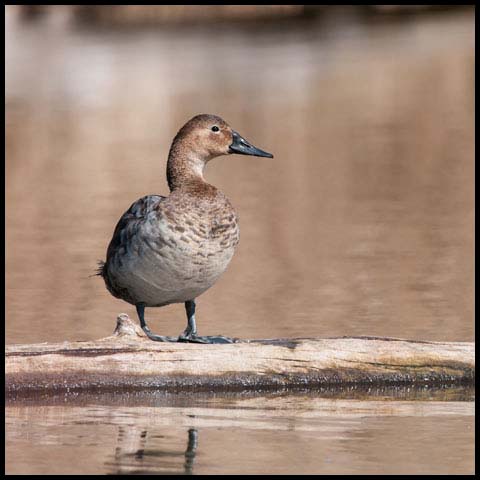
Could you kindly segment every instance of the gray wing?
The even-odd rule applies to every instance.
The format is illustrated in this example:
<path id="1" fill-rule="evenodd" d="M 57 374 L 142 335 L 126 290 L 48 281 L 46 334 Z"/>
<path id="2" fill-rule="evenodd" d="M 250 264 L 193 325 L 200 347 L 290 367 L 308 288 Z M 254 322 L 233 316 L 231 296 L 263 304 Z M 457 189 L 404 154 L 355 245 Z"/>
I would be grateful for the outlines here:
<path id="1" fill-rule="evenodd" d="M 126 247 L 131 239 L 136 233 L 141 225 L 150 213 L 157 209 L 159 203 L 167 198 L 159 195 L 148 195 L 139 199 L 131 205 L 129 209 L 122 215 L 115 228 L 114 233 L 107 250 L 107 255 L 106 262 L 99 262 L 99 268 L 97 273 L 105 278 L 106 274 L 105 268 L 111 257 L 121 249 Z"/>

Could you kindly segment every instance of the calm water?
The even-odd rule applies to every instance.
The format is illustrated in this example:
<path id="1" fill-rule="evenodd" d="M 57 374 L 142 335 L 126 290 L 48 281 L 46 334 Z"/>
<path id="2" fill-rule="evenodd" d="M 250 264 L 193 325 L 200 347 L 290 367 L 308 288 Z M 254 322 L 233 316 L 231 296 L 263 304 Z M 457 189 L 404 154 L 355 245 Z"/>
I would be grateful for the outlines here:
<path id="1" fill-rule="evenodd" d="M 474 473 L 474 436 L 472 391 L 468 389 L 443 391 L 417 391 L 402 389 L 397 391 L 343 392 L 321 392 L 314 394 L 271 394 L 267 397 L 254 395 L 186 397 L 147 393 L 107 397 L 87 395 L 14 403 L 6 407 L 7 444 L 6 449 L 6 473 L 35 473 L 39 474 L 98 473 L 123 474 L 129 473 L 260 474 L 394 473 L 445 474 Z"/>
<path id="2" fill-rule="evenodd" d="M 166 194 L 165 162 L 172 137 L 185 121 L 198 112 L 218 113 L 255 144 L 275 154 L 274 160 L 234 156 L 219 158 L 208 166 L 205 178 L 228 194 L 240 215 L 241 239 L 237 254 L 219 283 L 198 300 L 199 332 L 251 338 L 308 336 L 375 335 L 434 340 L 473 341 L 474 259 L 474 20 L 472 11 L 408 17 L 400 21 L 369 21 L 342 15 L 289 24 L 181 27 L 132 31 L 73 28 L 59 16 L 31 23 L 19 23 L 12 7 L 6 7 L 6 342 L 13 343 L 95 339 L 111 334 L 119 311 L 135 317 L 133 307 L 110 296 L 99 277 L 89 277 L 104 254 L 117 219 L 134 200 L 148 193 Z M 168 406 L 109 405 L 104 398 L 98 405 L 10 405 L 7 409 L 7 467 L 10 473 L 116 472 L 138 470 L 213 472 L 391 472 L 473 472 L 472 402 L 451 402 L 431 411 L 422 401 L 407 415 L 394 409 L 390 415 L 376 414 L 345 417 L 309 399 L 279 406 L 281 421 L 262 410 L 259 423 L 243 425 L 244 403 L 230 410 L 221 403 L 204 415 L 225 416 L 225 422 L 202 424 L 188 408 L 197 408 L 195 399 L 184 409 Z M 185 328 L 183 305 L 146 310 L 152 330 L 174 336 Z M 193 467 L 185 465 L 189 429 L 197 429 L 198 451 Z M 311 426 L 300 412 L 319 410 Z M 238 412 L 240 425 L 228 423 Z"/>

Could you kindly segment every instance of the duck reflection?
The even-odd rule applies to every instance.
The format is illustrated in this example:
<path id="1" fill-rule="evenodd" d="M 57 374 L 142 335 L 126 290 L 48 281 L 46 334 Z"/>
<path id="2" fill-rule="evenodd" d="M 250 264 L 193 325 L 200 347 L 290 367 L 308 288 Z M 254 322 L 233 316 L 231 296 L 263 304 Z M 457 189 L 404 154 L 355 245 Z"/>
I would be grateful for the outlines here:
<path id="1" fill-rule="evenodd" d="M 198 442 L 198 431 L 191 427 L 187 433 L 187 445 L 185 450 L 174 450 L 170 446 L 175 444 L 177 439 L 170 432 L 166 435 L 161 435 L 153 432 L 149 433 L 146 429 L 133 426 L 121 426 L 118 432 L 118 440 L 113 462 L 109 462 L 105 465 L 112 469 L 108 472 L 115 475 L 122 474 L 193 474 L 193 470 Z M 183 457 L 183 462 L 179 459 Z"/>

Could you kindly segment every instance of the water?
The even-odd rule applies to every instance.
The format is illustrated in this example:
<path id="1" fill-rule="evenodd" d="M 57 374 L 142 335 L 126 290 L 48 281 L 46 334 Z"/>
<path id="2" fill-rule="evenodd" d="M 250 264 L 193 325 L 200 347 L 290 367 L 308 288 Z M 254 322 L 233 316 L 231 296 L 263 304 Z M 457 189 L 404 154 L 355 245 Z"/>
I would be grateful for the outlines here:
<path id="1" fill-rule="evenodd" d="M 218 284 L 198 299 L 198 333 L 254 338 L 309 336 L 370 335 L 449 341 L 473 341 L 474 300 L 474 103 L 474 11 L 415 16 L 396 21 L 368 21 L 344 15 L 323 17 L 309 22 L 229 25 L 119 30 L 73 27 L 57 16 L 26 24 L 18 21 L 14 8 L 6 7 L 6 342 L 13 343 L 95 339 L 111 334 L 119 311 L 136 318 L 132 307 L 110 296 L 99 277 L 89 277 L 104 254 L 116 221 L 134 200 L 148 193 L 166 194 L 165 162 L 172 137 L 185 121 L 198 112 L 219 114 L 252 143 L 275 154 L 274 160 L 232 156 L 211 161 L 205 177 L 228 195 L 240 215 L 241 240 L 235 258 Z M 430 416 L 424 406 L 414 415 L 375 415 L 346 424 L 339 434 L 322 429 L 339 421 L 330 411 L 309 430 L 295 428 L 299 412 L 288 410 L 282 427 L 263 411 L 262 428 L 219 426 L 200 427 L 181 411 L 170 412 L 168 428 L 156 420 L 163 412 L 98 405 L 93 422 L 85 405 L 74 407 L 13 405 L 7 408 L 7 465 L 9 472 L 113 472 L 117 469 L 183 469 L 189 428 L 198 429 L 199 454 L 193 472 L 297 472 L 303 468 L 305 472 L 472 472 L 473 464 L 472 412 L 467 401 L 461 415 Z M 152 330 L 165 335 L 179 334 L 185 327 L 183 305 L 146 310 Z M 143 461 L 135 457 L 144 426 L 149 424 Z M 125 427 L 118 418 L 131 418 Z"/>
<path id="2" fill-rule="evenodd" d="M 473 472 L 474 439 L 472 389 L 414 390 L 405 388 L 363 391 L 325 391 L 314 393 L 280 393 L 263 396 L 256 394 L 224 396 L 200 395 L 193 396 L 167 395 L 156 392 L 119 395 L 115 397 L 90 395 L 73 396 L 18 402 L 6 408 L 7 446 L 7 473 L 100 474 L 166 473 L 187 474 L 302 474 L 353 473 L 456 474 Z"/>

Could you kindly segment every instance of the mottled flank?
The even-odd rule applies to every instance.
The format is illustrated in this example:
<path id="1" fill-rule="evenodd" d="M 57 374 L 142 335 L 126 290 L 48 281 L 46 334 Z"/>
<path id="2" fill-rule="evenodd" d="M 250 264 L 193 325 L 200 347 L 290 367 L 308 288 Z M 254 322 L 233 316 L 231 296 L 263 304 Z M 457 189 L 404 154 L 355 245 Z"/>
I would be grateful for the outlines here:
<path id="1" fill-rule="evenodd" d="M 221 118 L 211 115 L 198 115 L 184 125 L 173 140 L 167 164 L 167 179 L 171 192 L 169 196 L 149 195 L 137 200 L 120 218 L 108 248 L 106 262 L 100 264 L 99 273 L 104 279 L 108 290 L 116 297 L 133 304 L 143 303 L 148 307 L 184 302 L 194 299 L 211 287 L 228 266 L 239 239 L 238 217 L 231 204 L 224 194 L 204 180 L 203 171 L 206 164 L 212 158 L 229 153 L 234 131 Z"/>

